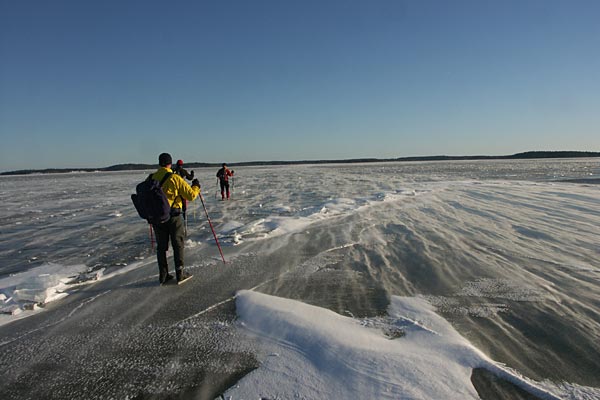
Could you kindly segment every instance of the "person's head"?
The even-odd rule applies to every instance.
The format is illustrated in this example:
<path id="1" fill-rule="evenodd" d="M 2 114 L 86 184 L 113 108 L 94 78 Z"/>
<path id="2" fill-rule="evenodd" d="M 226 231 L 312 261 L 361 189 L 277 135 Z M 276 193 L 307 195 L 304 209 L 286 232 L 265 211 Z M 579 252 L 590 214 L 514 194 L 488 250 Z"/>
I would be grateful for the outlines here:
<path id="1" fill-rule="evenodd" d="M 178 166 L 182 166 L 183 164 L 183 160 L 179 159 L 177 162 L 177 164 Z"/>
<path id="2" fill-rule="evenodd" d="M 161 153 L 159 156 L 159 165 L 162 167 L 166 167 L 172 164 L 172 158 L 170 154 L 168 153 Z"/>
<path id="3" fill-rule="evenodd" d="M 226 163 L 223 163 L 222 166 L 224 169 L 226 167 Z"/>

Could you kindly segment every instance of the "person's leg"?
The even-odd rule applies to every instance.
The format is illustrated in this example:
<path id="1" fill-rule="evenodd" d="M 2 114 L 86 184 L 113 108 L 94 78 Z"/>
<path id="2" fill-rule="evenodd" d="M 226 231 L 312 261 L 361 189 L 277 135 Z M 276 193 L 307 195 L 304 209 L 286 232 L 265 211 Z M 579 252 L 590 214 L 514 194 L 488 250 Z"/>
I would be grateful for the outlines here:
<path id="1" fill-rule="evenodd" d="M 231 198 L 230 197 L 229 184 L 229 182 L 226 182 L 225 184 L 226 192 L 227 199 Z"/>
<path id="2" fill-rule="evenodd" d="M 158 225 L 153 225 L 157 243 L 157 259 L 159 271 L 159 282 L 163 283 L 166 281 L 168 273 L 168 266 L 166 253 L 168 249 L 169 245 L 169 222 Z"/>
<path id="3" fill-rule="evenodd" d="M 178 282 L 184 275 L 184 247 L 185 237 L 184 224 L 182 216 L 172 217 L 171 222 L 170 230 L 171 242 L 173 249 L 175 266 L 176 274 Z"/>
<path id="4" fill-rule="evenodd" d="M 226 199 L 225 198 L 225 191 L 224 193 L 225 187 L 225 182 L 223 181 L 221 181 L 220 184 L 222 200 Z"/>

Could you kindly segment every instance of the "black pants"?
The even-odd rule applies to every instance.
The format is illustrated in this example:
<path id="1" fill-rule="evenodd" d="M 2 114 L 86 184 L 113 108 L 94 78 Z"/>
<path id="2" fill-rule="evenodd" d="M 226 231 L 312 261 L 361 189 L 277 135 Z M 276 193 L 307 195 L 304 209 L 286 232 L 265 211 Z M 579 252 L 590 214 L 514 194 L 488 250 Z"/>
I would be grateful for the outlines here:
<path id="1" fill-rule="evenodd" d="M 153 226 L 157 242 L 157 258 L 159 270 L 159 278 L 160 282 L 164 282 L 168 273 L 168 266 L 166 253 L 169 247 L 169 240 L 173 248 L 173 252 L 175 265 L 175 270 L 178 275 L 183 271 L 184 263 L 184 243 L 185 239 L 184 222 L 181 214 L 170 218 L 167 222 Z"/>
<path id="2" fill-rule="evenodd" d="M 229 200 L 230 195 L 229 190 L 229 182 L 224 180 L 220 180 L 220 184 L 222 199 L 225 199 L 225 193 L 227 197 Z"/>

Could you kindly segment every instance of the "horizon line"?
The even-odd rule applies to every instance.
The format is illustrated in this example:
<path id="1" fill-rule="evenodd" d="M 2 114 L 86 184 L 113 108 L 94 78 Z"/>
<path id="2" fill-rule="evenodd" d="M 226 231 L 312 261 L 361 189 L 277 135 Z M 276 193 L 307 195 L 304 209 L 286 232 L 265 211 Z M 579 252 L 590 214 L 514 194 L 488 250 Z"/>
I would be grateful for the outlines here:
<path id="1" fill-rule="evenodd" d="M 229 166 L 250 166 L 283 165 L 323 164 L 348 163 L 396 162 L 424 161 L 481 160 L 506 159 L 532 159 L 555 158 L 571 158 L 600 157 L 600 152 L 586 151 L 559 151 L 529 151 L 505 155 L 472 155 L 452 156 L 444 155 L 422 156 L 412 156 L 392 158 L 378 158 L 372 157 L 340 159 L 292 160 L 288 161 L 282 160 L 260 161 L 261 160 L 226 163 Z M 142 170 L 156 167 L 157 164 L 135 163 L 122 163 L 106 167 L 61 168 L 26 169 L 0 172 L 0 176 L 5 175 L 24 175 L 38 173 L 64 173 L 81 171 L 84 172 L 94 172 L 98 171 L 102 172 L 136 170 Z M 220 162 L 190 162 L 183 164 L 190 167 L 212 167 L 224 164 Z"/>

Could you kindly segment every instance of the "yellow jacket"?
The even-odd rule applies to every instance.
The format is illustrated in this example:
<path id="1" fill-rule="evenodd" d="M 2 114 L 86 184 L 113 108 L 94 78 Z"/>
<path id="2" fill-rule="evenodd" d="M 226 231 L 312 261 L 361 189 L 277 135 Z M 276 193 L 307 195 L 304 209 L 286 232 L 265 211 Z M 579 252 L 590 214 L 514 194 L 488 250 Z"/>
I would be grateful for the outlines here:
<path id="1" fill-rule="evenodd" d="M 173 173 L 170 178 L 165 181 L 162 188 L 172 208 L 182 208 L 182 198 L 192 202 L 200 193 L 200 188 L 197 186 L 191 186 L 179 175 L 174 173 L 170 168 L 161 167 L 153 174 L 152 178 L 155 180 L 161 181 L 165 174 L 169 172 Z"/>

